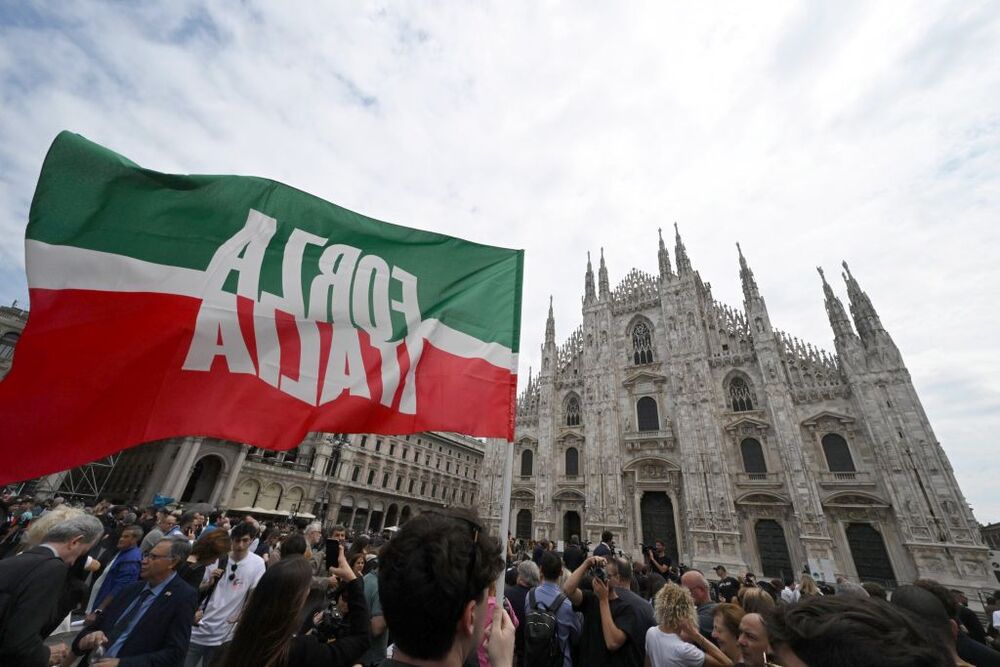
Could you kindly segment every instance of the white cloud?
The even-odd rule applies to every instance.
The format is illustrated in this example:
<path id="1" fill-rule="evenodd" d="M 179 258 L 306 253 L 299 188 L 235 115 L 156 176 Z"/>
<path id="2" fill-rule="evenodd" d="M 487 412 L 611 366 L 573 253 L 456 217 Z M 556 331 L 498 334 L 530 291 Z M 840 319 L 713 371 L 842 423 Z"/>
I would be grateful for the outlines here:
<path id="1" fill-rule="evenodd" d="M 1000 520 L 1000 502 L 993 489 L 1000 462 L 985 439 L 1000 431 L 996 298 L 1000 159 L 1000 11 L 996 4 L 736 3 L 710 11 L 658 3 L 620 7 L 599 3 L 492 3 L 336 8 L 319 4 L 139 5 L 58 2 L 5 8 L 0 17 L 0 257 L 5 267 L 23 263 L 21 239 L 35 179 L 47 146 L 60 129 L 71 129 L 160 171 L 251 174 L 275 178 L 373 217 L 527 251 L 522 341 L 524 369 L 537 364 L 549 294 L 554 292 L 558 334 L 562 338 L 578 324 L 586 253 L 604 247 L 613 284 L 633 266 L 652 272 L 656 265 L 656 229 L 678 219 L 694 264 L 724 302 L 741 304 L 733 242 L 741 240 L 778 326 L 829 349 L 831 337 L 814 268 L 819 263 L 834 275 L 842 257 L 848 259 L 904 354 L 934 427 L 980 520 Z M 24 281 L 4 279 L 0 299 L 26 298 Z"/>

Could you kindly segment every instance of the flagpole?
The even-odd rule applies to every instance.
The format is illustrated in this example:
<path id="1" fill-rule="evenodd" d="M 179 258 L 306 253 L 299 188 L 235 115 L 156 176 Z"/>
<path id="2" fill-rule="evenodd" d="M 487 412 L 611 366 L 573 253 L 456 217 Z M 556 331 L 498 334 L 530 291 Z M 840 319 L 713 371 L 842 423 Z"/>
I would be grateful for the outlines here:
<path id="1" fill-rule="evenodd" d="M 512 441 L 507 441 L 504 459 L 503 478 L 501 494 L 501 512 L 499 534 L 502 549 L 501 556 L 504 562 L 504 566 L 496 582 L 496 604 L 502 606 L 504 597 L 508 535 L 510 523 L 512 480 L 514 446 Z"/>

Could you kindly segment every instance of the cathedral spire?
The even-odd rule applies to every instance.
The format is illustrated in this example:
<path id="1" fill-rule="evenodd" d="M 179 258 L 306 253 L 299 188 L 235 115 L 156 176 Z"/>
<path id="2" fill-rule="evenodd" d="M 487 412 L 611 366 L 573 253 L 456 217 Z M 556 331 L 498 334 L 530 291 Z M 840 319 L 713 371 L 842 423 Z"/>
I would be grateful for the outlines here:
<path id="1" fill-rule="evenodd" d="M 822 267 L 816 267 L 821 278 L 825 297 L 825 305 L 831 325 L 835 335 L 835 340 L 850 338 L 854 336 L 852 325 L 841 300 L 836 296 L 826 279 Z"/>
<path id="2" fill-rule="evenodd" d="M 550 301 L 546 325 L 545 340 L 545 346 L 555 345 L 555 329 L 553 307 L 553 298 L 550 294 Z"/>
<path id="3" fill-rule="evenodd" d="M 599 270 L 599 291 L 601 301 L 608 299 L 610 296 L 609 280 L 602 247 L 601 250 Z"/>
<path id="4" fill-rule="evenodd" d="M 739 256 L 740 270 L 740 275 L 746 304 L 750 304 L 753 300 L 761 298 L 752 270 L 750 269 L 741 249 L 740 245 L 737 241 L 737 247 Z"/>
<path id="5" fill-rule="evenodd" d="M 851 313 L 858 333 L 863 341 L 867 343 L 871 342 L 878 333 L 886 333 L 879 318 L 868 296 L 862 289 L 851 273 L 846 260 L 842 264 L 845 272 L 843 277 L 847 285 Z"/>
<path id="6" fill-rule="evenodd" d="M 585 277 L 585 286 L 584 305 L 590 305 L 596 301 L 594 282 L 594 276 L 591 261 L 590 253 L 588 250 L 587 257 L 587 267 Z"/>
<path id="7" fill-rule="evenodd" d="M 677 223 L 674 223 L 675 231 L 675 253 L 677 268 L 677 275 L 682 276 L 692 271 L 691 264 L 684 245 L 680 235 Z"/>
<path id="8" fill-rule="evenodd" d="M 658 255 L 660 276 L 661 280 L 673 276 L 673 271 L 671 266 L 669 254 L 665 245 L 662 234 L 662 228 L 659 228 L 659 248 Z"/>

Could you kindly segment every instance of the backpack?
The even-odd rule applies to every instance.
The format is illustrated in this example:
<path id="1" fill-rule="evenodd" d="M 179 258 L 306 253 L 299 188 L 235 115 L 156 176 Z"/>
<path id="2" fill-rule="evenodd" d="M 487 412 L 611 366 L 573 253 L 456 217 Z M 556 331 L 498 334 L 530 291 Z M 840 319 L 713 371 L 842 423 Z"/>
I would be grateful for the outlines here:
<path id="1" fill-rule="evenodd" d="M 548 606 L 536 603 L 535 596 L 536 589 L 532 589 L 528 595 L 529 606 L 525 618 L 524 638 L 526 667 L 561 667 L 564 661 L 563 650 L 559 640 L 557 628 L 557 613 L 566 598 L 565 594 L 559 594 Z"/>

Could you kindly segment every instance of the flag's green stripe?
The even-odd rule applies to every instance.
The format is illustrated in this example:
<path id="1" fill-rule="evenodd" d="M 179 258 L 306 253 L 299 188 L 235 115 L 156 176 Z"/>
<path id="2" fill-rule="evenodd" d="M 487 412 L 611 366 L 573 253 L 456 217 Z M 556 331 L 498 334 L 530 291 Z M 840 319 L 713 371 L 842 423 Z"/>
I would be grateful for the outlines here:
<path id="1" fill-rule="evenodd" d="M 278 220 L 279 228 L 269 247 L 261 275 L 261 289 L 281 295 L 280 271 L 283 245 L 294 227 L 337 242 L 361 248 L 365 254 L 375 254 L 417 276 L 423 318 L 435 317 L 454 328 L 488 342 L 497 342 L 518 352 L 523 252 L 472 243 L 456 238 L 381 222 L 345 209 L 278 182 L 255 177 L 169 175 L 143 169 L 127 159 L 80 136 L 65 131 L 56 138 L 46 158 L 32 205 L 26 237 L 35 240 L 120 254 L 151 262 L 204 270 L 220 244 L 243 227 L 251 207 Z M 321 249 L 310 245 L 303 263 L 303 284 L 308 290 Z M 399 286 L 392 280 L 390 298 L 399 298 Z M 402 333 L 402 317 L 394 314 L 395 330 Z"/>

